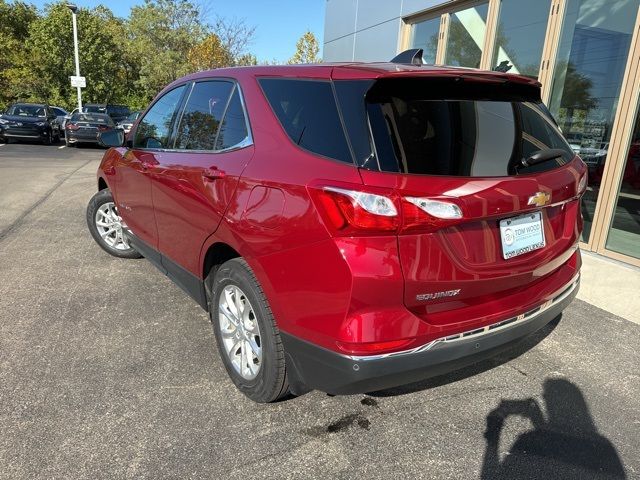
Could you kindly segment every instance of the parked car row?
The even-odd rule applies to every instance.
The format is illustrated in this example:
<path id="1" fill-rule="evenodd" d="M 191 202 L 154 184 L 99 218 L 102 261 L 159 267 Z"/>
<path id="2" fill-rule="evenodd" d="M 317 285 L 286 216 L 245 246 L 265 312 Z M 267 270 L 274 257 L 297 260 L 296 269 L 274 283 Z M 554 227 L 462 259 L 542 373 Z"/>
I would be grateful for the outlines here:
<path id="1" fill-rule="evenodd" d="M 15 103 L 0 115 L 0 142 L 19 141 L 40 141 L 46 145 L 58 143 L 63 136 L 67 146 L 72 146 L 82 143 L 97 143 L 97 133 L 115 129 L 120 129 L 128 133 L 141 112 L 131 112 L 129 108 L 122 105 L 100 104 L 86 104 L 81 110 L 75 109 L 70 113 L 60 107 L 39 103 Z"/>

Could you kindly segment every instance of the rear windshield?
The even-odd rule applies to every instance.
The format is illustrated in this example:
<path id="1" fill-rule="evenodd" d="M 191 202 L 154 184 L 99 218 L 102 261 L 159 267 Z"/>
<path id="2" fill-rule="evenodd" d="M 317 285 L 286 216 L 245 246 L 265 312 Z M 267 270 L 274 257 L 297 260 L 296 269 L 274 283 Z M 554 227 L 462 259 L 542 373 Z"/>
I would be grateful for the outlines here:
<path id="1" fill-rule="evenodd" d="M 89 122 L 99 124 L 112 125 L 113 123 L 110 117 L 106 115 L 102 114 L 80 113 L 74 113 L 71 118 L 71 121 L 76 122 Z"/>
<path id="2" fill-rule="evenodd" d="M 537 96 L 537 89 L 497 84 L 478 86 L 436 84 L 414 79 L 408 82 L 400 80 L 379 82 L 360 96 L 361 120 L 366 122 L 373 141 L 365 159 L 360 153 L 362 167 L 385 171 L 415 174 L 457 176 L 503 176 L 549 170 L 572 160 L 575 155 Z M 551 149 L 560 149 L 563 155 L 524 168 L 521 163 L 535 153 Z M 347 88 L 337 86 L 338 97 L 345 117 L 355 117 L 353 101 L 348 106 L 340 94 Z M 360 138 L 353 139 L 354 133 L 365 130 L 347 126 L 356 153 L 366 147 Z"/>

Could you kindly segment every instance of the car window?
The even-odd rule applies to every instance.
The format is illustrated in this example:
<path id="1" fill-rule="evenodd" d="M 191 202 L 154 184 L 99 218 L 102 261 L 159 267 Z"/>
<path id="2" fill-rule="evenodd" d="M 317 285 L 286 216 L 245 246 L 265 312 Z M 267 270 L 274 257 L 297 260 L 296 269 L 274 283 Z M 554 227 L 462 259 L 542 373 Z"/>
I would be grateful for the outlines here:
<path id="1" fill-rule="evenodd" d="M 216 150 L 227 149 L 239 144 L 248 136 L 246 120 L 240 97 L 239 88 L 235 89 L 228 106 L 220 129 L 216 143 Z"/>
<path id="2" fill-rule="evenodd" d="M 339 116 L 331 84 L 327 81 L 296 80 L 286 79 L 270 79 L 264 78 L 259 81 L 267 99 L 282 126 L 291 140 L 301 147 L 314 153 L 352 164 L 352 159 Z"/>
<path id="3" fill-rule="evenodd" d="M 112 119 L 106 115 L 101 114 L 89 113 L 75 113 L 71 118 L 71 122 L 86 122 L 110 125 L 110 126 L 114 125 Z"/>
<path id="4" fill-rule="evenodd" d="M 206 81 L 196 83 L 190 93 L 179 121 L 176 136 L 175 148 L 187 150 L 213 150 L 219 125 L 233 87 L 233 83 L 226 81 Z"/>
<path id="5" fill-rule="evenodd" d="M 172 123 L 181 99 L 185 86 L 181 85 L 165 94 L 157 100 L 139 123 L 137 127 L 133 144 L 134 148 L 169 148 L 169 142 Z"/>
<path id="6" fill-rule="evenodd" d="M 572 160 L 575 156 L 553 122 L 535 102 L 521 101 L 521 96 L 509 96 L 506 91 L 494 89 L 492 100 L 484 91 L 479 93 L 465 86 L 437 86 L 418 80 L 381 82 L 370 90 L 366 98 L 366 107 L 380 170 L 414 174 L 479 177 L 486 176 L 503 176 L 549 170 Z M 526 167 L 521 167 L 521 161 L 536 152 L 555 148 L 563 150 L 562 157 Z M 442 92 L 439 99 L 434 97 L 438 91 Z"/>
<path id="7" fill-rule="evenodd" d="M 44 107 L 36 105 L 32 105 L 16 104 L 11 107 L 7 113 L 9 115 L 25 116 L 34 117 L 46 117 L 46 112 Z"/>
<path id="8" fill-rule="evenodd" d="M 53 113 L 57 116 L 62 116 L 66 115 L 66 111 L 65 113 L 62 109 L 54 107 L 53 107 L 52 108 Z"/>

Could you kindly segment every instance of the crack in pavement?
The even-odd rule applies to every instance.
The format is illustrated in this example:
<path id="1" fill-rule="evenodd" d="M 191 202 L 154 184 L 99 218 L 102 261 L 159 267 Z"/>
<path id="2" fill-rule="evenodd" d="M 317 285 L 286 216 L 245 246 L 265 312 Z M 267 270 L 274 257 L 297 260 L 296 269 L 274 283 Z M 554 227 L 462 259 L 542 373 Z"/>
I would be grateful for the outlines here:
<path id="1" fill-rule="evenodd" d="M 5 229 L 0 232 L 0 241 L 4 240 L 14 229 L 21 225 L 25 218 L 52 195 L 60 186 L 78 171 L 90 163 L 95 160 L 90 159 L 72 171 L 61 179 L 39 199 L 34 204 L 28 208 L 21 214 L 9 225 Z"/>

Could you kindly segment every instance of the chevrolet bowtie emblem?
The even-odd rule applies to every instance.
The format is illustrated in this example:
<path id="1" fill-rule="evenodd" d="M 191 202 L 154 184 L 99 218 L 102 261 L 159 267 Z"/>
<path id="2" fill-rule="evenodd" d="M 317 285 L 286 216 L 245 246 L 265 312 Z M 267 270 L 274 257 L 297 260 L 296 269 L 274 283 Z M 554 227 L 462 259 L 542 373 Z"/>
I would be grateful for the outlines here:
<path id="1" fill-rule="evenodd" d="M 533 205 L 541 207 L 549 203 L 551 199 L 551 194 L 544 192 L 536 192 L 534 196 L 529 197 L 528 201 L 528 205 Z"/>

